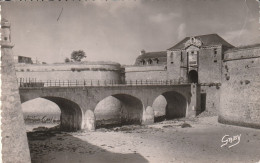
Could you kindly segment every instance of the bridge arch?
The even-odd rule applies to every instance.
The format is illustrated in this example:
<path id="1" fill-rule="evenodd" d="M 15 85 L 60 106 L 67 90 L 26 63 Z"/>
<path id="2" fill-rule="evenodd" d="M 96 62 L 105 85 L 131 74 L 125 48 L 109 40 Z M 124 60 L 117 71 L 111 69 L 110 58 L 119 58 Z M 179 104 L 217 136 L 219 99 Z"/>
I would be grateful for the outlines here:
<path id="1" fill-rule="evenodd" d="M 153 102 L 152 107 L 154 110 L 155 118 L 155 122 L 161 121 L 167 119 L 171 119 L 185 117 L 188 106 L 188 104 L 190 101 L 189 99 L 180 93 L 175 91 L 169 91 L 163 93 L 157 97 L 155 99 Z"/>
<path id="2" fill-rule="evenodd" d="M 94 112 L 96 119 L 96 125 L 97 127 L 106 126 L 119 126 L 129 124 L 141 124 L 142 120 L 143 109 L 144 107 L 142 101 L 136 97 L 126 94 L 115 94 L 108 96 L 101 100 L 96 106 Z"/>
<path id="3" fill-rule="evenodd" d="M 76 103 L 70 100 L 64 98 L 51 96 L 42 96 L 44 97 L 39 97 L 37 98 L 42 98 L 50 101 L 54 103 L 59 107 L 61 112 L 60 117 L 60 129 L 64 131 L 76 131 L 81 129 L 82 121 L 82 111 L 79 105 Z M 36 99 L 34 98 L 26 101 L 21 100 L 22 103 Z"/>

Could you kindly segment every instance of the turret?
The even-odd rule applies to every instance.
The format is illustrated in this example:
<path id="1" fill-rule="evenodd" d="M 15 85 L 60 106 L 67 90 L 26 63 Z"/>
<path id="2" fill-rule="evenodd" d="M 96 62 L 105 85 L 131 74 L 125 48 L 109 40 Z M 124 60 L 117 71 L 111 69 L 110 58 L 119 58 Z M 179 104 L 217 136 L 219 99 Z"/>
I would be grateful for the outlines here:
<path id="1" fill-rule="evenodd" d="M 11 44 L 11 28 L 10 30 L 11 25 L 7 20 L 3 18 L 1 21 L 1 44 L 2 48 L 8 47 L 11 48 L 15 45 Z"/>

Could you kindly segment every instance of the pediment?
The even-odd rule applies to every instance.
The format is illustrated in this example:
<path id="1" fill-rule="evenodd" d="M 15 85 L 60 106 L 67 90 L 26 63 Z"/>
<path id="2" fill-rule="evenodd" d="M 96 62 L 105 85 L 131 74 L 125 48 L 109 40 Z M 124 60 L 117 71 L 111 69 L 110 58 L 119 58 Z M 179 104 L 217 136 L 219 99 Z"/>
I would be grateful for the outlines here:
<path id="1" fill-rule="evenodd" d="M 190 37 L 190 39 L 184 43 L 185 45 L 185 49 L 187 49 L 191 47 L 195 47 L 199 49 L 202 45 L 202 42 L 198 39 L 197 39 L 194 37 Z"/>
<path id="2" fill-rule="evenodd" d="M 194 45 L 189 45 L 191 46 L 186 47 L 186 51 L 188 52 L 193 51 L 199 51 L 199 47 L 198 47 Z"/>

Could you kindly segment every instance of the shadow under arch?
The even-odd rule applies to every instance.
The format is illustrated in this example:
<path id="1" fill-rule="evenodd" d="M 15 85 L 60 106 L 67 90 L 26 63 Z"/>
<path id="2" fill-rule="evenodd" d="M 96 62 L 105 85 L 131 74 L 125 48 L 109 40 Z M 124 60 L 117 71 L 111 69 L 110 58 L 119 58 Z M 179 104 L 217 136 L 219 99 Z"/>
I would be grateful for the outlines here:
<path id="1" fill-rule="evenodd" d="M 96 119 L 96 124 L 97 128 L 107 126 L 105 127 L 113 126 L 117 126 L 133 124 L 142 124 L 143 105 L 140 99 L 137 98 L 131 95 L 123 94 L 115 94 L 110 96 L 109 96 L 100 101 L 96 106 L 94 112 Z"/>
<path id="2" fill-rule="evenodd" d="M 164 121 L 162 120 L 168 119 L 181 118 L 186 116 L 186 111 L 188 106 L 189 100 L 188 100 L 181 94 L 177 92 L 173 91 L 168 91 L 170 92 L 165 92 L 158 96 L 154 101 L 152 105 L 152 107 L 154 110 L 155 118 L 155 122 Z"/>
<path id="3" fill-rule="evenodd" d="M 72 101 L 64 98 L 58 97 L 49 96 L 46 96 L 42 97 L 37 97 L 40 98 L 45 99 L 50 101 L 54 103 L 59 107 L 61 112 L 60 117 L 60 129 L 63 131 L 76 131 L 81 129 L 82 119 L 82 111 L 79 105 Z M 30 99 L 32 100 L 22 102 L 22 103 L 31 101 L 35 99 Z"/>

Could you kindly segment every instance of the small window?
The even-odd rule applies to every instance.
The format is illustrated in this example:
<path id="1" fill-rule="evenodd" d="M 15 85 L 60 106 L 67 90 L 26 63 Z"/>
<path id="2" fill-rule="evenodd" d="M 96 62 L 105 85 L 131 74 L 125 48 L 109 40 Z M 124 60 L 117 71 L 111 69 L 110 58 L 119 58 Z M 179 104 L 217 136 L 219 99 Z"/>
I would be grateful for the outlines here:
<path id="1" fill-rule="evenodd" d="M 217 53 L 217 49 L 214 49 L 214 55 L 218 54 Z"/>
<path id="2" fill-rule="evenodd" d="M 172 60 L 171 64 L 175 63 L 173 62 Z"/>
<path id="3" fill-rule="evenodd" d="M 215 63 L 218 61 L 215 59 L 214 62 Z"/>
<path id="4" fill-rule="evenodd" d="M 181 51 L 181 62 L 183 62 L 183 56 Z"/>
<path id="5" fill-rule="evenodd" d="M 7 40 L 9 39 L 6 37 L 4 37 L 5 42 Z"/>

